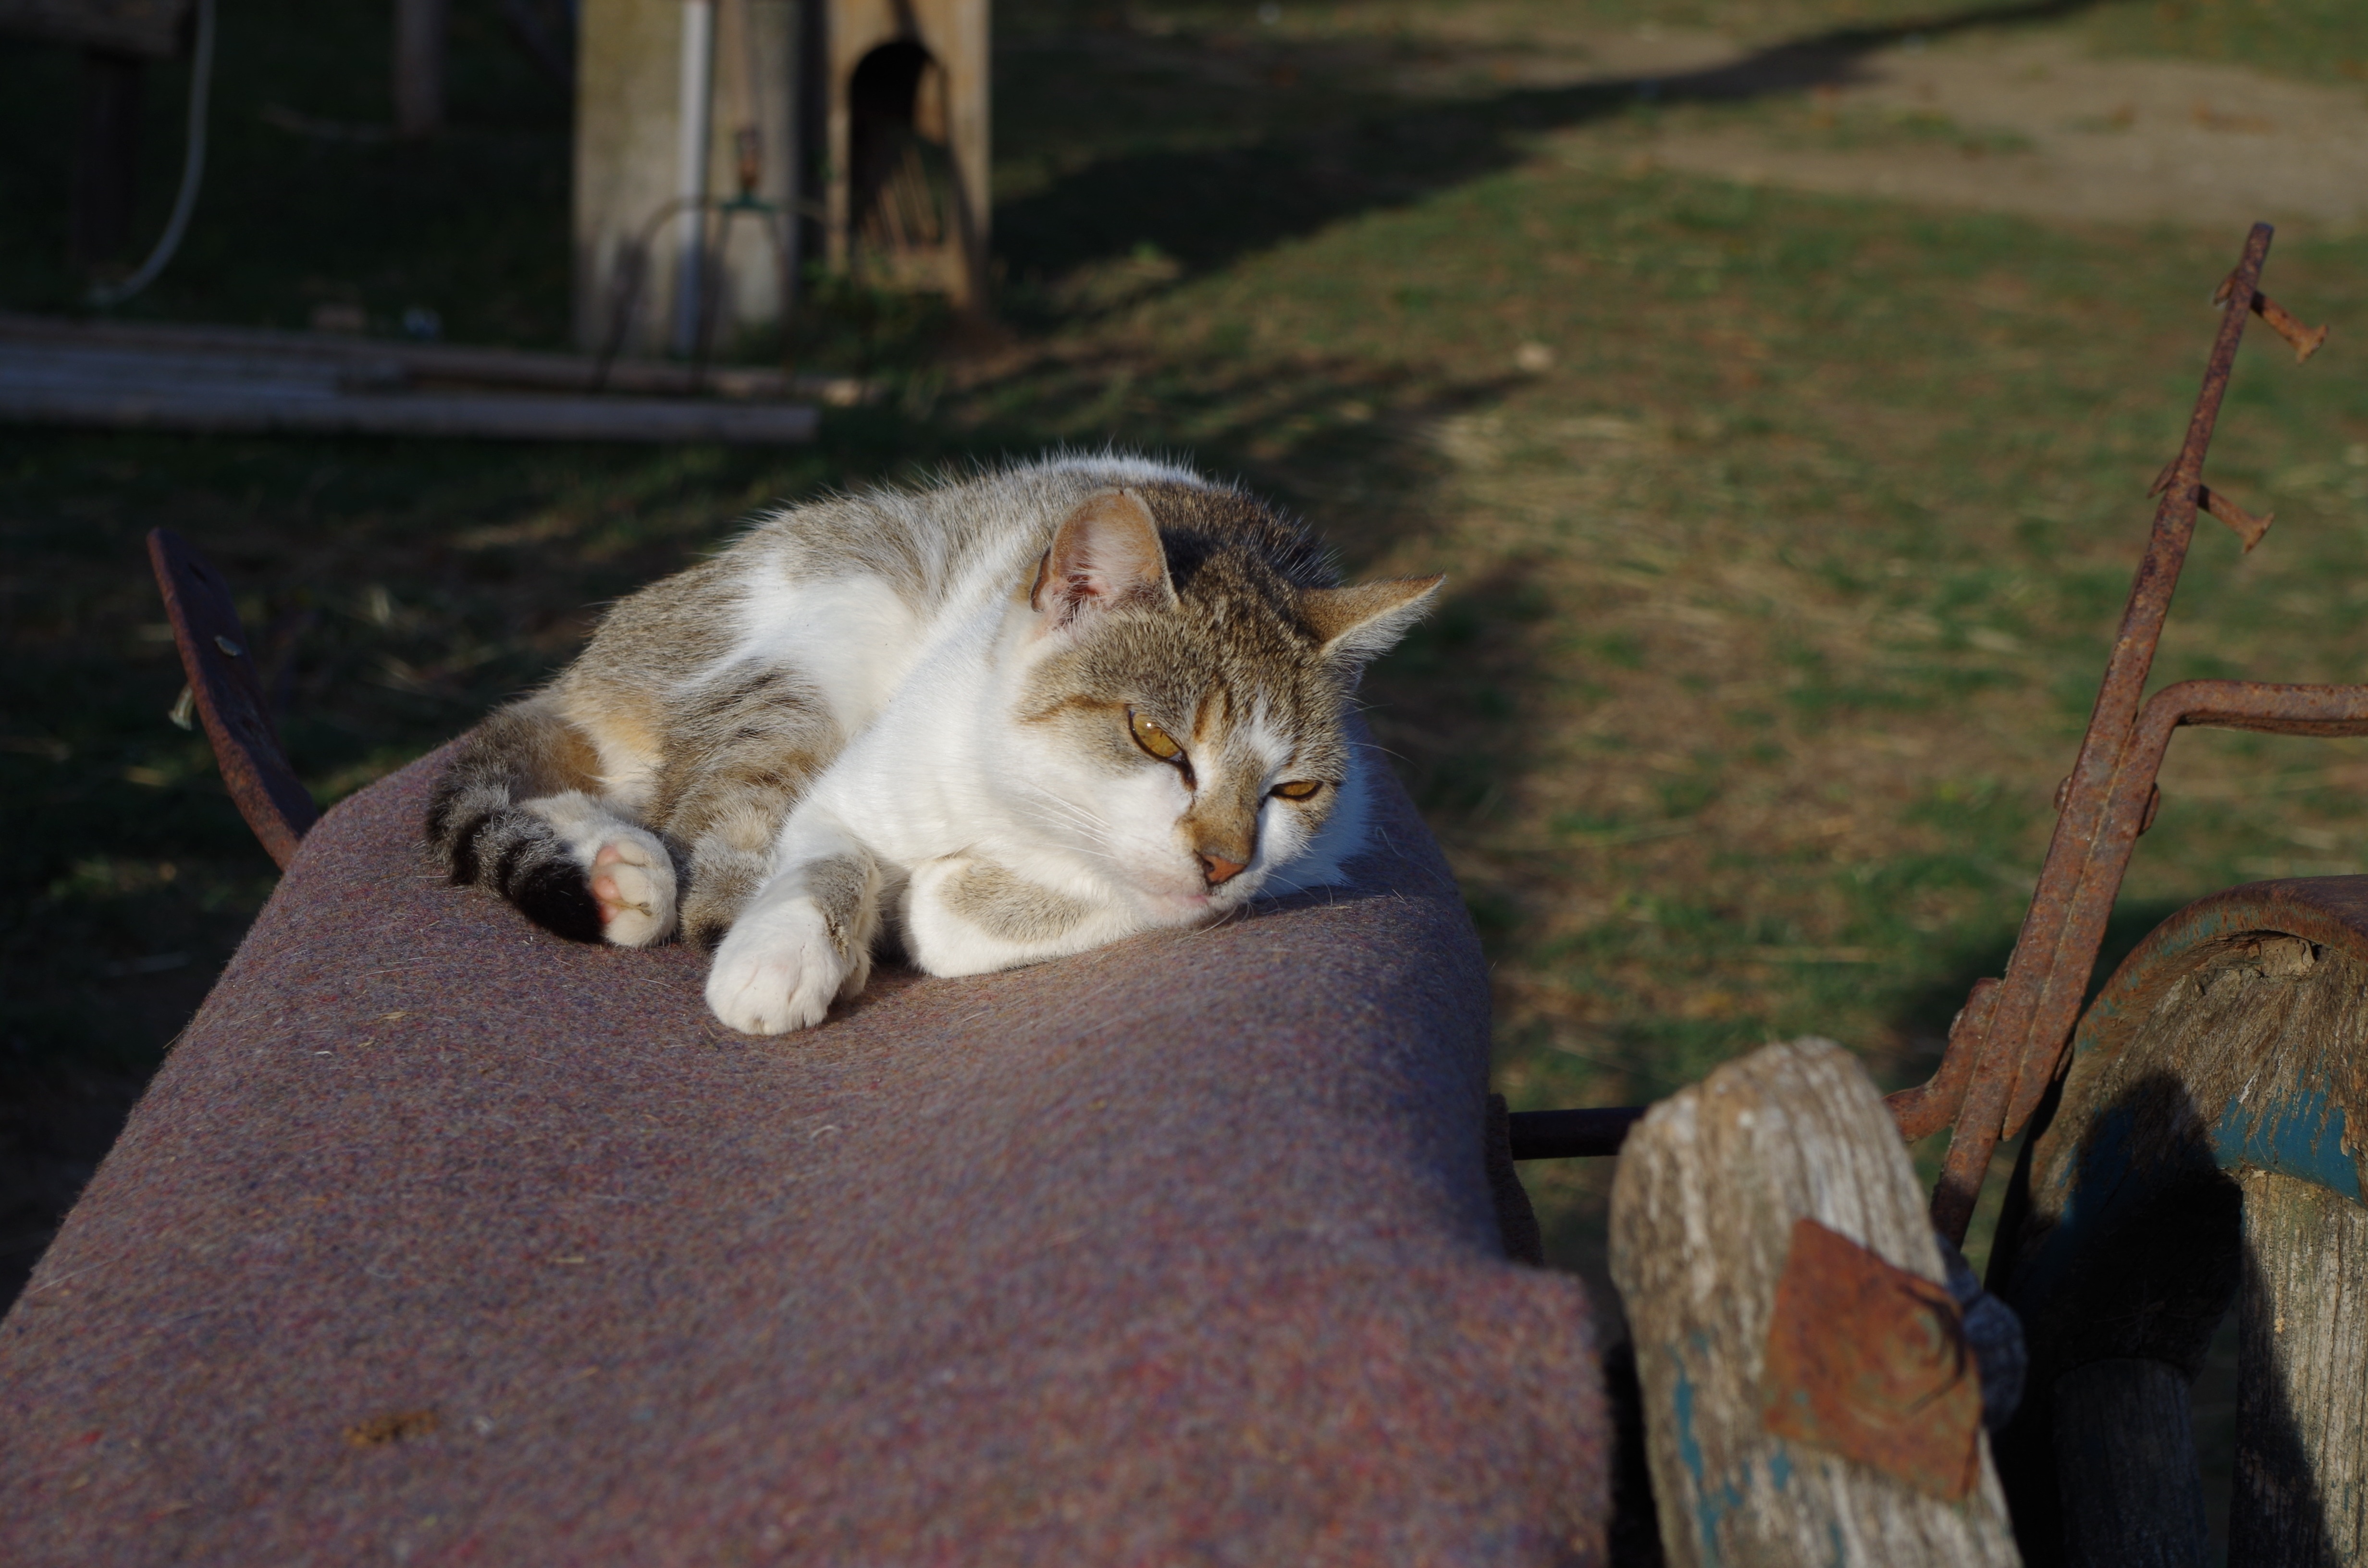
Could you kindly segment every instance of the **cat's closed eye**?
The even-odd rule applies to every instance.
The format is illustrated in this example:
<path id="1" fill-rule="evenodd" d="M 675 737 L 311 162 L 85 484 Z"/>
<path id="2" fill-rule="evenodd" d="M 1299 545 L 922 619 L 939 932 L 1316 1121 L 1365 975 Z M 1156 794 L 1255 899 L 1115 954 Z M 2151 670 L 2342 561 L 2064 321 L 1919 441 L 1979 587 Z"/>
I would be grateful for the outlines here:
<path id="1" fill-rule="evenodd" d="M 1316 794 L 1323 787 L 1322 780 L 1295 780 L 1276 785 L 1270 792 L 1275 796 L 1288 801 L 1298 801 L 1308 800 Z"/>

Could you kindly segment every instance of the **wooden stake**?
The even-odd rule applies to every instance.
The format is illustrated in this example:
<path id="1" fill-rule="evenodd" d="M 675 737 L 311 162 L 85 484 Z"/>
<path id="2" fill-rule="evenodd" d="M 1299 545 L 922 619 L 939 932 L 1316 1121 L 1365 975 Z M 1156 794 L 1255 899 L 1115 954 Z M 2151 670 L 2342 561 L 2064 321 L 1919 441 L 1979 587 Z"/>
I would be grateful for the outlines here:
<path id="1" fill-rule="evenodd" d="M 445 117 L 445 86 L 449 0 L 394 0 L 393 97 L 397 134 L 405 137 L 424 137 L 441 129 Z"/>
<path id="2" fill-rule="evenodd" d="M 2241 1296 L 2237 1447 L 2228 1559 L 2231 1568 L 2328 1568 L 2368 1560 L 2368 1209 L 2324 1186 L 2261 1171 L 2242 1176 L 2246 1269 Z"/>
<path id="3" fill-rule="evenodd" d="M 130 242 L 136 191 L 144 65 L 142 59 L 131 53 L 93 49 L 84 52 L 82 100 L 73 191 L 71 253 L 74 262 L 86 267 L 114 258 Z"/>
<path id="4" fill-rule="evenodd" d="M 1912 1165 L 1878 1094 L 1857 1061 L 1831 1041 L 1806 1040 L 1767 1047 L 1656 1106 L 1627 1139 L 1613 1188 L 1611 1265 L 1634 1331 L 1647 1424 L 1647 1449 L 1665 1553 L 1672 1568 L 1815 1562 L 1864 1568 L 1984 1568 L 2020 1562 L 1986 1439 L 1975 1429 L 1976 1475 L 1963 1503 L 1951 1504 L 1897 1476 L 1770 1431 L 1765 1365 L 1771 1314 L 1798 1220 L 1809 1219 L 1944 1292 L 1946 1277 Z"/>

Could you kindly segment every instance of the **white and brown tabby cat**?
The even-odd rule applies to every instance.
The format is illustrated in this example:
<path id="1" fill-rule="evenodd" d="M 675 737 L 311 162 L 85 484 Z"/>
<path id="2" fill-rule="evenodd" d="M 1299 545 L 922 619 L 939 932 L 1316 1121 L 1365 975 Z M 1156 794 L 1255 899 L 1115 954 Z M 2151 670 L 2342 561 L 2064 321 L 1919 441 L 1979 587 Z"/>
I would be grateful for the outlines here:
<path id="1" fill-rule="evenodd" d="M 1363 846 L 1368 760 L 1343 733 L 1344 711 L 1363 665 L 1395 642 L 1439 588 L 1436 576 L 1340 587 L 1310 536 L 1250 495 L 1165 463 L 1111 457 L 1055 459 L 921 492 L 882 490 L 794 507 L 768 517 L 719 556 L 619 602 L 580 657 L 546 688 L 501 710 L 465 740 L 433 795 L 427 836 L 454 881 L 487 886 L 553 932 L 637 948 L 682 931 L 715 952 L 705 994 L 717 1017 L 744 1033 L 776 1034 L 817 1023 L 834 1000 L 860 991 L 884 924 L 922 970 L 943 975 L 984 972 L 1087 949 L 1145 928 L 1202 925 L 1260 893 L 1331 883 Z"/>

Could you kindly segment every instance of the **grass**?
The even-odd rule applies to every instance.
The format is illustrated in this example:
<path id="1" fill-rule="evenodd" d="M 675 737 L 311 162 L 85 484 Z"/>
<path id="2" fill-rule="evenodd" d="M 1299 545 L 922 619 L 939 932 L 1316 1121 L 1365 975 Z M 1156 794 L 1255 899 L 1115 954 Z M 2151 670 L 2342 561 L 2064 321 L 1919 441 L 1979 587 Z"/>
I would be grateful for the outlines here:
<path id="1" fill-rule="evenodd" d="M 1373 722 L 1453 859 L 1494 965 L 1500 1086 L 1522 1108 L 1656 1097 L 1760 1041 L 1815 1031 L 1850 1045 L 1889 1087 L 1926 1074 L 1965 985 L 2004 963 L 2149 515 L 2145 488 L 2178 441 L 2214 317 L 2203 301 L 2241 235 L 2065 227 L 1725 185 L 1597 157 L 1658 111 L 1629 94 L 1505 82 L 1493 62 L 1583 49 L 1574 21 L 1729 27 L 1758 41 L 1918 19 L 1925 6 L 1804 4 L 1289 7 L 1268 28 L 1245 6 L 1008 7 L 1002 19 L 997 230 L 1008 338 L 991 353 L 933 360 L 925 314 L 834 329 L 899 378 L 890 406 L 830 414 L 817 446 L 785 453 L 0 433 L 8 689 L 0 785 L 29 819 L 1 931 L 0 1073 L 64 1106 L 131 1093 L 204 991 L 272 881 L 192 740 L 163 721 L 180 681 L 138 550 L 145 528 L 170 522 L 250 588 L 249 623 L 297 625 L 286 733 L 302 773 L 329 801 L 418 753 L 567 658 L 601 601 L 698 556 L 753 508 L 841 484 L 1070 441 L 1186 451 L 1303 509 L 1360 572 L 1449 572 L 1449 602 L 1369 683 Z M 316 39 L 260 3 L 225 19 L 222 171 L 185 258 L 140 312 L 295 325 L 316 300 L 435 307 L 462 339 L 547 345 L 564 330 L 564 113 L 463 7 L 459 131 L 427 147 L 297 143 L 253 117 L 276 94 L 307 113 L 374 116 L 376 12 L 337 6 Z M 2258 333 L 2241 358 L 2211 474 L 2278 525 L 2254 555 L 2203 524 L 2157 674 L 2352 681 L 2368 663 L 2368 390 L 2346 335 L 2368 312 L 2355 239 L 2293 234 L 2272 254 L 2271 286 L 2339 336 L 2306 369 Z M 2119 951 L 2179 904 L 2237 881 L 2368 867 L 2362 745 L 2191 732 L 2173 745 L 2160 821 L 2141 846 L 2109 945 Z M 2321 77 L 2368 53 L 2368 24 L 2344 5 L 2059 6 L 2037 21 L 2115 50 L 2237 56 Z M 0 234 L 0 298 L 12 307 L 64 303 L 60 62 L 0 52 L 0 119 L 48 154 L 0 164 L 0 200 L 38 219 Z M 1557 1259 L 1599 1275 L 1608 1163 L 1530 1169 Z"/>

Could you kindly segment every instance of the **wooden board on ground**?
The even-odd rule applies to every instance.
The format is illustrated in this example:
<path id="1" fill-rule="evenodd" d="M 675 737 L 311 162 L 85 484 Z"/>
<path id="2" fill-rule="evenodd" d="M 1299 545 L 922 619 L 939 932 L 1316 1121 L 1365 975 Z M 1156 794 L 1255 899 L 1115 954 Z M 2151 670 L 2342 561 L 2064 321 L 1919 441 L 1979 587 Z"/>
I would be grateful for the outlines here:
<path id="1" fill-rule="evenodd" d="M 810 401 L 832 406 L 849 406 L 871 400 L 877 389 L 858 378 L 781 371 L 774 368 L 621 358 L 607 363 L 587 356 L 351 335 L 191 324 L 82 322 L 0 311 L 0 355 L 22 344 L 72 344 L 188 350 L 219 350 L 251 356 L 392 364 L 418 383 L 620 393 L 705 394 L 735 399 Z"/>
<path id="2" fill-rule="evenodd" d="M 176 339 L 86 331 L 9 331 L 0 323 L 0 422 L 207 432 L 400 435 L 519 439 L 761 444 L 813 439 L 819 419 L 812 404 L 742 398 L 630 396 L 591 392 L 472 390 L 472 380 L 505 384 L 501 375 L 468 375 L 474 360 L 508 358 L 498 351 L 445 350 L 440 360 L 416 347 L 358 339 L 332 347 L 279 341 L 298 335 L 242 335 L 217 329 Z M 566 368 L 533 362 L 566 358 L 519 356 L 508 385 L 552 386 Z"/>
<path id="3" fill-rule="evenodd" d="M 21 37 L 115 53 L 159 60 L 179 53 L 188 24 L 190 0 L 0 0 L 0 36 Z"/>

